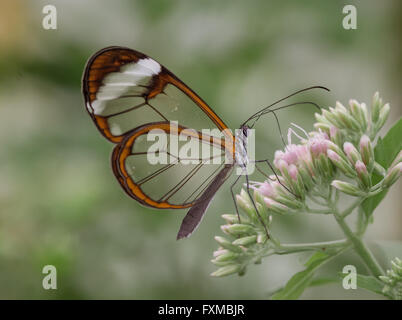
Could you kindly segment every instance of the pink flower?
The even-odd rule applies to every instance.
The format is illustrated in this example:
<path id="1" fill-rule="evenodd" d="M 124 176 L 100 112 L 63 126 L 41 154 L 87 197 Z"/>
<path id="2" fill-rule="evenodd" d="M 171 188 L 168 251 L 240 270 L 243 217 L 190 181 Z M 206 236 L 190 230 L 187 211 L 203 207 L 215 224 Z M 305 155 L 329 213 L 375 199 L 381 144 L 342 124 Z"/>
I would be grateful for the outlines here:
<path id="1" fill-rule="evenodd" d="M 348 142 L 345 142 L 343 147 L 344 149 L 344 151 L 347 156 L 349 160 L 352 164 L 356 163 L 357 160 L 360 160 L 360 156 L 357 150 L 352 143 Z"/>
<path id="2" fill-rule="evenodd" d="M 344 151 L 348 157 L 350 156 L 353 151 L 354 153 L 355 148 L 352 143 L 348 142 L 345 142 L 344 145 Z"/>
<path id="3" fill-rule="evenodd" d="M 282 214 L 286 213 L 291 210 L 286 206 L 270 198 L 264 198 L 264 202 L 266 203 L 267 207 L 277 213 Z"/>
<path id="4" fill-rule="evenodd" d="M 330 129 L 330 136 L 333 140 L 334 139 L 336 135 L 339 131 L 339 129 L 337 127 L 333 126 L 331 126 Z"/>
<path id="5" fill-rule="evenodd" d="M 360 140 L 360 148 L 361 150 L 365 148 L 369 148 L 368 147 L 370 143 L 370 139 L 367 135 L 363 135 Z"/>
<path id="6" fill-rule="evenodd" d="M 357 160 L 355 164 L 355 166 L 356 170 L 359 175 L 363 174 L 367 174 L 367 169 L 365 165 L 362 161 L 358 160 Z"/>
<path id="7" fill-rule="evenodd" d="M 272 185 L 267 181 L 263 182 L 265 183 L 260 184 L 259 188 L 257 190 L 265 197 L 275 197 L 276 193 Z"/>
<path id="8" fill-rule="evenodd" d="M 274 163 L 277 168 L 279 168 L 279 162 L 281 161 L 285 161 L 287 165 L 288 164 L 293 164 L 297 162 L 298 157 L 296 152 L 297 146 L 295 145 L 288 145 L 285 150 L 285 152 L 281 151 L 276 151 L 275 154 L 275 158 Z"/>
<path id="9" fill-rule="evenodd" d="M 293 180 L 297 181 L 298 171 L 297 167 L 293 164 L 288 167 L 288 171 L 290 176 Z"/>
<path id="10" fill-rule="evenodd" d="M 291 165 L 292 164 L 297 165 L 301 163 L 303 161 L 311 161 L 311 156 L 307 146 L 305 145 L 297 145 L 291 144 L 287 146 L 286 145 L 285 152 L 279 151 L 278 150 L 275 154 L 275 158 L 274 163 L 277 168 L 283 167 L 283 162 L 281 165 L 280 161 L 282 160 L 285 161 L 287 165 Z"/>
<path id="11" fill-rule="evenodd" d="M 320 133 L 316 133 L 313 137 L 309 139 L 309 146 L 311 154 L 315 157 L 317 157 L 321 154 L 325 155 L 328 149 L 328 144 L 329 140 L 327 134 L 323 132 L 318 132 Z"/>
<path id="12" fill-rule="evenodd" d="M 332 150 L 327 150 L 327 155 L 331 160 L 335 162 L 339 162 L 341 159 L 339 155 L 335 152 Z"/>

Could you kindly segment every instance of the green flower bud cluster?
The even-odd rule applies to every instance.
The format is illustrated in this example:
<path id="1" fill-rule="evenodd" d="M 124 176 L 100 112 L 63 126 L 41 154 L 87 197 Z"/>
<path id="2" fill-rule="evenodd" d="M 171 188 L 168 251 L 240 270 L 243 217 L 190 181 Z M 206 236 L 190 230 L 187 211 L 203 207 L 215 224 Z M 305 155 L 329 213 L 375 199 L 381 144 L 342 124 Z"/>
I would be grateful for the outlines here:
<path id="1" fill-rule="evenodd" d="M 210 275 L 217 277 L 226 276 L 235 273 L 242 275 L 245 273 L 247 265 L 251 263 L 260 263 L 263 256 L 267 255 L 273 248 L 271 241 L 267 239 L 266 231 L 261 221 L 262 221 L 268 229 L 271 224 L 271 217 L 267 209 L 262 205 L 260 197 L 255 191 L 255 202 L 260 216 L 258 216 L 248 195 L 243 189 L 237 197 L 237 204 L 242 210 L 239 216 L 231 214 L 225 214 L 221 216 L 227 223 L 220 227 L 226 237 L 216 236 L 215 239 L 218 243 L 219 247 L 214 253 L 214 259 L 210 261 L 220 268 Z"/>
<path id="2" fill-rule="evenodd" d="M 349 182 L 338 180 L 332 181 L 331 185 L 337 189 L 349 195 L 358 197 L 363 196 L 369 191 L 372 186 L 371 175 L 374 168 L 375 159 L 371 141 L 367 135 L 363 135 L 360 139 L 358 149 L 350 142 L 346 141 L 343 145 L 343 150 L 335 144 L 331 145 L 330 146 L 327 152 L 328 157 L 329 157 L 334 165 L 346 176 L 356 181 L 357 182 L 357 186 Z"/>
<path id="3" fill-rule="evenodd" d="M 358 139 L 364 134 L 366 134 L 372 139 L 373 139 L 385 123 L 389 115 L 390 107 L 388 103 L 384 104 L 377 91 L 373 96 L 371 110 L 371 116 L 365 103 L 360 103 L 353 99 L 350 100 L 347 108 L 339 102 L 336 102 L 335 108 L 331 107 L 327 110 L 323 110 L 321 114 L 316 113 L 315 116 L 317 121 L 314 125 L 316 129 L 320 129 L 325 132 L 331 135 L 339 146 L 342 144 L 342 136 L 345 137 L 355 145 L 358 143 Z M 331 130 L 334 126 L 337 130 L 332 129 L 333 133 Z"/>
<path id="4" fill-rule="evenodd" d="M 386 284 L 383 289 L 383 293 L 397 300 L 402 300 L 402 260 L 397 257 L 391 261 L 391 269 L 387 271 L 385 276 L 378 277 Z"/>

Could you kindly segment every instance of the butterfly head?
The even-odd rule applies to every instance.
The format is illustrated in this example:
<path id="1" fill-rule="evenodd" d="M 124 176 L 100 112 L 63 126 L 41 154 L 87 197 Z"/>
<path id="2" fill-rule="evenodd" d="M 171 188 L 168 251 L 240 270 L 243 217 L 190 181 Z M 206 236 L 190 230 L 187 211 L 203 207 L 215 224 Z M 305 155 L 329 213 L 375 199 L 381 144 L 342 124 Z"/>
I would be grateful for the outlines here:
<path id="1" fill-rule="evenodd" d="M 246 126 L 248 125 L 243 125 L 241 128 L 242 133 L 244 137 L 248 137 L 249 133 L 250 127 Z"/>

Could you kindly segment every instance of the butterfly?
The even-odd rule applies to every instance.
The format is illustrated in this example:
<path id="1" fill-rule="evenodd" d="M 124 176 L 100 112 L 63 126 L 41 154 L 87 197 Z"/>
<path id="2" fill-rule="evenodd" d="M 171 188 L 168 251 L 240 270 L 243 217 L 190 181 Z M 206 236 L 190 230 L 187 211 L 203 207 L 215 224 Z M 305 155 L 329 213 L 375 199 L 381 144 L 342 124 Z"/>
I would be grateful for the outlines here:
<path id="1" fill-rule="evenodd" d="M 179 239 L 190 236 L 200 223 L 208 207 L 217 191 L 231 175 L 235 166 L 241 170 L 231 188 L 232 197 L 235 201 L 233 188 L 242 176 L 246 176 L 246 186 L 251 198 L 247 167 L 252 163 L 265 162 L 275 172 L 267 160 L 251 161 L 247 152 L 248 141 L 253 125 L 263 114 L 274 113 L 281 108 L 302 103 L 295 103 L 275 109 L 269 109 L 274 105 L 297 93 L 315 88 L 327 88 L 316 86 L 300 90 L 266 107 L 254 114 L 243 123 L 234 135 L 223 121 L 204 100 L 165 67 L 146 55 L 129 48 L 114 46 L 102 49 L 90 57 L 83 72 L 82 83 L 82 91 L 86 108 L 95 125 L 103 136 L 115 145 L 111 157 L 112 170 L 121 187 L 129 196 L 145 206 L 157 209 L 189 209 L 181 224 L 177 237 Z M 253 202 L 256 212 L 258 207 Z"/>

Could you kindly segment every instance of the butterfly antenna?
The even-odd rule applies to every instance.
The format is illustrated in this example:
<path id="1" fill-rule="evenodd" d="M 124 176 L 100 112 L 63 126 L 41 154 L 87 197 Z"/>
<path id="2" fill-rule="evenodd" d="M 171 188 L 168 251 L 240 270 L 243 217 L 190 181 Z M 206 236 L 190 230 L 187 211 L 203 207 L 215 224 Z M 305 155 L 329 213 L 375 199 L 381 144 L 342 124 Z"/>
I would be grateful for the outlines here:
<path id="1" fill-rule="evenodd" d="M 278 117 L 275 112 L 276 111 L 287 108 L 293 106 L 305 104 L 311 104 L 318 108 L 321 111 L 321 107 L 317 104 L 313 102 L 307 101 L 303 101 L 305 102 L 298 102 L 286 105 L 273 109 L 265 110 L 264 112 L 260 113 L 249 119 L 251 121 L 254 117 L 254 121 L 250 128 L 254 128 L 253 127 L 260 118 L 261 116 L 266 114 L 271 113 L 274 115 L 277 125 L 282 142 L 285 147 L 287 145 L 286 144 L 282 131 Z"/>
<path id="2" fill-rule="evenodd" d="M 327 88 L 323 86 L 311 86 L 297 91 L 285 97 L 280 99 L 265 107 L 259 111 L 254 114 L 244 122 L 241 126 L 244 126 L 245 124 L 256 116 L 257 116 L 273 106 L 291 97 L 300 93 L 314 89 L 322 89 L 327 91 L 330 92 L 330 89 Z"/>

